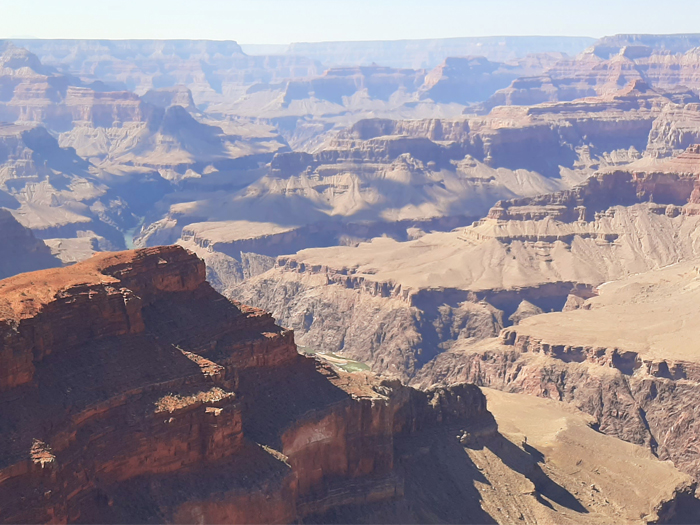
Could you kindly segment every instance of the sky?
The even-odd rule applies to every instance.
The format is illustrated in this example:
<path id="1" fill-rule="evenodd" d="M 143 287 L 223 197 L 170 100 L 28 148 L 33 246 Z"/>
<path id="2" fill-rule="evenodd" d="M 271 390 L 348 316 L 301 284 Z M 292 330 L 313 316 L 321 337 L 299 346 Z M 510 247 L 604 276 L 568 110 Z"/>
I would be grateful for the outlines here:
<path id="1" fill-rule="evenodd" d="M 0 38 L 14 38 L 183 39 L 235 40 L 243 44 L 286 44 L 295 42 L 386 40 L 504 35 L 554 35 L 599 37 L 619 33 L 700 33 L 700 0 L 342 0 L 0 0 Z"/>

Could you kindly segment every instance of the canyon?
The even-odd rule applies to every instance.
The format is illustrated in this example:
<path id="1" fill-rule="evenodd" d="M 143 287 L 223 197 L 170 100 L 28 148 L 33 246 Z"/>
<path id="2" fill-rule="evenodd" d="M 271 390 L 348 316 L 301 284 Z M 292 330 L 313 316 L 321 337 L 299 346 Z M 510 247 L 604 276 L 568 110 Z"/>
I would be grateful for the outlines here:
<path id="1" fill-rule="evenodd" d="M 294 43 L 288 46 L 245 46 L 232 41 L 150 40 L 16 40 L 0 42 L 0 496 L 0 522 L 7 523 L 674 523 L 700 522 L 697 406 L 699 373 L 696 328 L 700 256 L 700 35 L 617 35 L 603 38 L 503 37 L 419 41 Z"/>
<path id="2" fill-rule="evenodd" d="M 247 56 L 235 42 L 173 42 L 17 41 L 3 43 L 1 119 L 10 155 L 1 191 L 15 217 L 51 245 L 64 262 L 77 261 L 98 250 L 194 241 L 203 249 L 216 244 L 240 266 L 240 251 L 275 257 L 305 248 L 363 241 L 384 234 L 406 241 L 406 227 L 447 230 L 483 216 L 496 200 L 568 189 L 605 165 L 625 164 L 646 155 L 674 156 L 696 141 L 699 100 L 690 81 L 686 92 L 675 87 L 677 79 L 662 83 L 650 77 L 629 76 L 585 95 L 597 95 L 588 99 L 551 98 L 533 106 L 494 107 L 488 115 L 470 115 L 472 104 L 484 104 L 510 83 L 540 75 L 573 60 L 574 71 L 591 52 L 599 60 L 595 46 L 572 60 L 552 49 L 535 55 L 519 51 L 508 57 L 447 57 L 431 69 L 403 69 L 382 65 L 292 67 L 284 60 L 303 60 L 293 53 L 276 60 L 266 56 Z M 693 77 L 693 64 L 687 62 L 663 66 Z M 50 164 L 44 171 L 21 158 L 36 154 Z M 662 44 L 647 43 L 653 53 L 661 53 Z M 256 233 L 240 236 L 241 225 Z"/>
<path id="3" fill-rule="evenodd" d="M 492 337 L 509 324 L 522 307 L 535 314 L 560 309 L 595 295 L 594 288 L 605 282 L 699 257 L 697 199 L 700 153 L 696 145 L 676 158 L 648 163 L 645 159 L 623 167 L 607 167 L 571 190 L 497 202 L 485 218 L 449 232 L 416 233 L 417 239 L 402 241 L 384 237 L 356 245 L 302 250 L 294 255 L 278 257 L 269 270 L 239 282 L 230 282 L 224 293 L 248 303 L 270 310 L 281 323 L 296 329 L 301 345 L 329 349 L 370 365 L 375 371 L 409 379 L 419 368 L 456 340 Z"/>
<path id="4" fill-rule="evenodd" d="M 377 520 L 533 523 L 575 522 L 582 514 L 595 523 L 668 520 L 690 511 L 694 480 L 640 448 L 590 430 L 590 422 L 563 406 L 530 402 L 528 410 L 558 414 L 572 437 L 546 438 L 548 430 L 528 428 L 528 421 L 507 416 L 511 404 L 494 393 L 487 394 L 497 418 L 487 408 L 487 399 L 476 385 L 461 384 L 418 390 L 366 374 L 349 374 L 297 352 L 292 332 L 278 327 L 268 313 L 224 299 L 205 280 L 204 262 L 177 246 L 98 255 L 70 267 L 27 273 L 0 281 L 0 303 L 2 339 L 0 387 L 3 452 L 0 467 L 0 495 L 3 522 L 82 522 L 119 523 L 168 522 L 285 523 L 303 519 L 312 522 L 373 522 Z M 601 476 L 589 458 L 581 469 L 596 480 L 587 491 L 569 473 L 571 438 L 577 448 L 617 457 L 633 453 L 635 470 L 655 479 L 653 485 L 643 487 L 627 478 L 625 462 Z M 509 421 L 508 433 L 499 433 L 500 418 Z"/>
<path id="5" fill-rule="evenodd" d="M 424 233 L 414 240 L 375 239 L 355 246 L 309 249 L 276 259 L 273 268 L 228 287 L 227 295 L 270 310 L 281 323 L 295 329 L 299 344 L 365 363 L 374 371 L 424 389 L 463 381 L 520 395 L 533 395 L 568 403 L 590 416 L 596 431 L 641 446 L 696 478 L 699 459 L 693 448 L 696 391 L 695 302 L 699 266 L 697 197 L 700 173 L 700 146 L 692 146 L 672 159 L 644 158 L 623 166 L 607 166 L 571 190 L 497 202 L 485 218 L 451 232 Z"/>

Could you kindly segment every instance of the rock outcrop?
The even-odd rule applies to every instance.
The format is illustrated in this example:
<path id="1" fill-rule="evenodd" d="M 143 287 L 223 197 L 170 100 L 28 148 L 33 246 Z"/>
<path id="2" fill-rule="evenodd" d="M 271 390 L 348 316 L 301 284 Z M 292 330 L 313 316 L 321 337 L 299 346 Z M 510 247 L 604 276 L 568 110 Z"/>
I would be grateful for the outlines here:
<path id="1" fill-rule="evenodd" d="M 463 384 L 417 390 L 363 373 L 347 374 L 324 362 L 298 354 L 292 333 L 275 325 L 270 314 L 226 300 L 206 284 L 204 262 L 178 246 L 97 255 L 67 268 L 29 273 L 0 281 L 0 521 L 7 523 L 71 522 L 110 523 L 350 523 L 383 522 L 538 523 L 587 518 L 596 523 L 666 521 L 692 511 L 694 481 L 638 447 L 601 435 L 587 427 L 591 422 L 559 405 L 518 405 L 538 417 L 556 415 L 551 426 L 529 425 L 526 417 L 514 418 L 492 392 L 499 420 L 511 433 L 500 434 L 479 387 Z M 607 471 L 600 477 L 601 464 L 590 460 L 593 450 L 606 459 Z M 594 489 L 581 491 L 581 479 L 588 480 L 596 475 Z M 630 482 L 629 469 L 654 483 Z"/>
<path id="2" fill-rule="evenodd" d="M 552 55 L 540 55 L 539 60 L 523 61 L 516 63 L 502 63 L 492 62 L 482 56 L 453 57 L 449 58 L 426 75 L 424 84 L 420 89 L 421 98 L 428 98 L 439 103 L 452 103 L 467 104 L 486 100 L 495 92 L 506 87 L 515 79 L 524 76 L 530 76 L 547 68 L 547 62 L 553 65 L 562 56 Z"/>
<path id="3" fill-rule="evenodd" d="M 0 382 L 1 413 L 0 497 L 3 522 L 170 522 L 285 523 L 345 506 L 403 498 L 405 481 L 395 449 L 427 429 L 462 427 L 477 435 L 496 432 L 480 390 L 470 385 L 420 392 L 400 385 L 337 372 L 297 353 L 292 333 L 277 327 L 269 314 L 225 300 L 206 283 L 204 263 L 181 248 L 171 247 L 99 255 L 68 268 L 29 273 L 0 281 Z"/>
<path id="4" fill-rule="evenodd" d="M 680 156 L 656 161 L 647 159 L 629 165 L 623 168 L 603 170 L 572 189 L 547 195 L 498 202 L 490 211 L 487 218 L 502 221 L 516 221 L 541 220 L 548 217 L 567 223 L 594 221 L 614 206 L 628 206 L 646 202 L 656 205 L 658 212 L 674 217 L 682 213 L 695 214 L 700 192 L 700 145 L 690 145 Z"/>

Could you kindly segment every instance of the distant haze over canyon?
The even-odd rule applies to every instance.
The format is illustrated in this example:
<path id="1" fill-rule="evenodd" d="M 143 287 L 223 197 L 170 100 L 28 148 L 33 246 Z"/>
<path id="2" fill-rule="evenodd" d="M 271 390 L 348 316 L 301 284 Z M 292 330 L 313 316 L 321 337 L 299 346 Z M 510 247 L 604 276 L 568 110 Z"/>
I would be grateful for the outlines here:
<path id="1" fill-rule="evenodd" d="M 0 44 L 0 523 L 402 523 L 597 524 L 700 523 L 700 424 L 700 349 L 697 324 L 700 285 L 700 34 L 621 34 L 601 38 L 520 36 L 246 45 L 230 40 L 11 39 Z"/>

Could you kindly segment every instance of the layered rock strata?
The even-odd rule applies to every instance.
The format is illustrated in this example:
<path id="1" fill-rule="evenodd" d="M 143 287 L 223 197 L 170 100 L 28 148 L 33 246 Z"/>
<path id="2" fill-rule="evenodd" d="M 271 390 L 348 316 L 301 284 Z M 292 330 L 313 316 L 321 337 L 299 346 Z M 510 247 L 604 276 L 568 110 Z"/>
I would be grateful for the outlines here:
<path id="1" fill-rule="evenodd" d="M 521 392 L 570 402 L 595 418 L 596 428 L 607 434 L 649 447 L 660 459 L 669 460 L 696 479 L 700 476 L 700 459 L 693 445 L 698 435 L 696 420 L 700 375 L 694 319 L 697 315 L 698 259 L 639 274 L 599 287 L 599 295 L 582 302 L 565 312 L 535 316 L 502 331 L 498 339 L 487 340 L 475 345 L 463 344 L 455 346 L 422 369 L 414 380 L 414 384 L 424 386 L 462 381 L 468 381 L 512 392 Z"/>
<path id="2" fill-rule="evenodd" d="M 142 522 L 284 523 L 327 512 L 338 506 L 402 499 L 404 477 L 397 463 L 396 446 L 424 430 L 457 425 L 477 435 L 496 432 L 480 390 L 468 385 L 422 392 L 367 377 L 341 374 L 297 353 L 292 333 L 277 327 L 269 314 L 225 300 L 206 283 L 204 263 L 178 246 L 99 255 L 70 267 L 25 274 L 0 282 L 0 428 L 0 497 L 2 522 Z"/>
<path id="3" fill-rule="evenodd" d="M 665 42 L 660 45 L 649 42 L 641 43 L 646 36 L 639 40 L 631 39 L 627 45 L 619 41 L 615 44 L 601 42 L 573 58 L 565 57 L 550 67 L 542 74 L 524 75 L 513 81 L 509 87 L 499 90 L 482 104 L 476 105 L 470 110 L 487 111 L 499 105 L 531 105 L 549 101 L 566 101 L 611 93 L 630 82 L 641 81 L 654 88 L 668 90 L 677 94 L 679 99 L 688 102 L 697 102 L 697 90 L 700 80 L 700 57 L 697 35 L 690 35 L 686 40 L 678 39 L 668 47 Z"/>
<path id="4" fill-rule="evenodd" d="M 700 145 L 693 144 L 677 157 L 656 161 L 648 159 L 632 163 L 624 168 L 603 170 L 572 189 L 546 195 L 498 202 L 489 212 L 487 218 L 502 221 L 516 221 L 541 220 L 548 217 L 567 223 L 594 221 L 614 206 L 628 206 L 646 202 L 658 205 L 658 212 L 674 217 L 680 214 L 695 214 L 700 197 Z"/>

